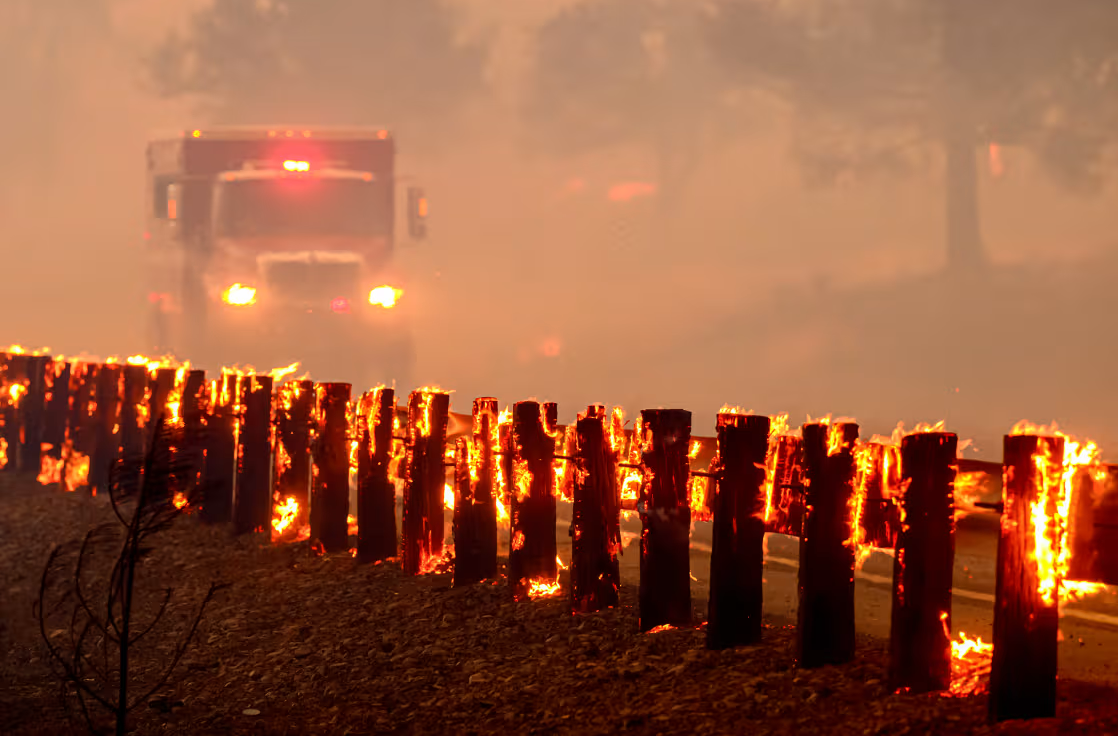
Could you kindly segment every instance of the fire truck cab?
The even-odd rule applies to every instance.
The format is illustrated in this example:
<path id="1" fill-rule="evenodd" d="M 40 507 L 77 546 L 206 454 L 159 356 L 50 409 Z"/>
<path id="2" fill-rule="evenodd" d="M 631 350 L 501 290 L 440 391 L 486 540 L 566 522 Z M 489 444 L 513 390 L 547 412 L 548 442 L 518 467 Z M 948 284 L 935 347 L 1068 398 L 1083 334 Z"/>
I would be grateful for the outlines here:
<path id="1" fill-rule="evenodd" d="M 396 203 L 395 142 L 384 129 L 284 128 L 197 129 L 149 142 L 147 154 L 148 226 L 146 231 L 152 349 L 158 354 L 173 354 L 207 366 L 249 364 L 264 370 L 298 361 L 318 379 L 351 381 L 357 391 L 379 383 L 407 388 L 414 359 L 405 288 L 393 267 Z M 407 194 L 408 229 L 411 240 L 425 239 L 427 207 L 422 191 L 411 187 Z"/>

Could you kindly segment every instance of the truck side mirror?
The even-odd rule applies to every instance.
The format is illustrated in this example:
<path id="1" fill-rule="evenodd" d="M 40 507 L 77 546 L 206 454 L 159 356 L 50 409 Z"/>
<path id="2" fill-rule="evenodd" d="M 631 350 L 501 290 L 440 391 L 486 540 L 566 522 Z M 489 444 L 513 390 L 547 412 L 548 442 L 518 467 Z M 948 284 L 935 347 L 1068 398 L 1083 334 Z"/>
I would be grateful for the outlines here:
<path id="1" fill-rule="evenodd" d="M 428 201 L 422 188 L 414 187 L 409 187 L 407 191 L 408 223 L 409 238 L 416 241 L 426 239 L 427 229 Z"/>

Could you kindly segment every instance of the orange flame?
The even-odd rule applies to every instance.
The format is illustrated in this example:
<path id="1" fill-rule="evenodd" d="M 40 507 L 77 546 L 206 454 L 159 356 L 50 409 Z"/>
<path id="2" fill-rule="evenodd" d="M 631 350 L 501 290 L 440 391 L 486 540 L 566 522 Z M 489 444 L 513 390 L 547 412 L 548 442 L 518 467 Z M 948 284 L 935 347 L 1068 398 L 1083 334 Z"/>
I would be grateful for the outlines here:
<path id="1" fill-rule="evenodd" d="M 287 497 L 283 503 L 277 503 L 274 508 L 272 523 L 273 528 L 276 534 L 281 535 L 291 527 L 297 519 L 299 512 L 299 506 L 297 500 L 293 497 Z"/>
<path id="2" fill-rule="evenodd" d="M 189 503 L 185 495 L 181 492 L 175 492 L 173 500 L 173 504 L 176 509 L 182 509 L 188 506 Z"/>
<path id="3" fill-rule="evenodd" d="M 528 597 L 533 599 L 556 596 L 561 592 L 561 587 L 558 580 L 534 579 L 528 582 L 528 588 L 527 593 Z"/>

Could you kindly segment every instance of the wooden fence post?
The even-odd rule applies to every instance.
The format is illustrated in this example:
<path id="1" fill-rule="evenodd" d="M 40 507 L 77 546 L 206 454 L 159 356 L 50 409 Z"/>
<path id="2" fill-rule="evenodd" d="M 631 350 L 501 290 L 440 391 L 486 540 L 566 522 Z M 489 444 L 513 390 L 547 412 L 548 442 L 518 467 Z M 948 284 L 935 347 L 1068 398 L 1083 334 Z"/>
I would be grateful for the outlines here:
<path id="1" fill-rule="evenodd" d="M 313 452 L 314 474 L 310 514 L 311 541 L 328 553 L 343 552 L 349 548 L 348 539 L 349 466 L 347 412 L 351 391 L 351 383 L 322 383 L 317 386 L 317 413 L 319 424 Z"/>
<path id="2" fill-rule="evenodd" d="M 998 549 L 994 614 L 993 652 L 990 677 L 989 714 L 992 721 L 1054 717 L 1056 708 L 1059 578 L 1056 572 L 1054 558 L 1042 559 L 1058 552 L 1057 486 L 1062 482 L 1064 438 L 1013 434 L 1004 438 L 1004 460 L 1003 511 Z M 1044 529 L 1036 529 L 1034 507 L 1043 512 Z M 1037 538 L 1038 531 L 1049 549 L 1038 549 Z"/>
<path id="3" fill-rule="evenodd" d="M 71 442 L 74 452 L 89 456 L 92 451 L 94 437 L 91 420 L 91 405 L 95 400 L 95 389 L 100 368 L 99 363 L 76 363 L 71 369 L 70 388 L 70 403 L 67 420 L 67 428 L 68 438 Z"/>
<path id="4" fill-rule="evenodd" d="M 70 363 L 63 361 L 52 361 L 47 370 L 47 389 L 43 435 L 42 442 L 50 445 L 49 455 L 57 459 L 63 459 L 67 437 L 66 433 L 70 394 L 69 388 L 71 369 Z"/>
<path id="5" fill-rule="evenodd" d="M 358 531 L 358 562 L 369 563 L 393 558 L 397 553 L 395 484 L 389 477 L 389 467 L 392 455 L 393 429 L 395 410 L 395 389 L 380 387 L 364 395 L 358 420 L 359 436 L 357 509 Z"/>
<path id="6" fill-rule="evenodd" d="M 688 410 L 641 410 L 642 425 L 648 437 L 642 457 L 645 479 L 641 488 L 638 506 L 642 523 L 639 604 L 639 625 L 641 631 L 648 631 L 662 625 L 682 626 L 691 624 L 690 575 L 689 559 L 690 539 L 690 508 L 688 495 L 689 463 L 688 455 L 691 432 L 691 414 Z"/>
<path id="7" fill-rule="evenodd" d="M 287 526 L 273 526 L 277 536 L 298 535 L 307 527 L 309 517 L 311 478 L 311 439 L 316 423 L 315 414 L 316 394 L 314 381 L 308 380 L 286 382 L 278 389 L 276 399 L 275 467 L 273 476 L 274 490 L 272 495 L 278 513 L 290 514 Z M 296 505 L 294 510 L 289 510 L 292 502 Z"/>
<path id="8" fill-rule="evenodd" d="M 94 435 L 93 450 L 90 456 L 89 480 L 92 493 L 108 492 L 111 470 L 119 453 L 119 434 L 115 431 L 119 415 L 119 393 L 121 373 L 121 366 L 114 364 L 104 364 L 99 368 L 95 390 Z"/>
<path id="9" fill-rule="evenodd" d="M 534 401 L 525 401 L 514 404 L 508 454 L 510 498 L 511 536 L 509 559 L 509 583 L 517 596 L 528 594 L 533 581 L 552 583 L 558 578 L 557 549 L 555 534 L 557 512 L 552 465 L 555 452 L 555 439 L 548 432 L 546 408 Z"/>
<path id="10" fill-rule="evenodd" d="M 891 688 L 895 690 L 905 688 L 916 693 L 949 690 L 951 685 L 951 621 L 952 575 L 954 560 L 954 519 L 953 492 L 957 455 L 957 435 L 949 433 L 920 432 L 904 436 L 901 445 L 903 482 L 908 485 L 903 500 L 905 522 L 898 537 L 894 565 L 889 673 Z"/>
<path id="11" fill-rule="evenodd" d="M 453 586 L 469 585 L 497 575 L 497 516 L 494 492 L 494 447 L 496 440 L 498 413 L 498 402 L 496 398 L 476 398 L 473 405 L 473 428 L 471 437 L 459 437 L 456 444 L 455 465 L 455 497 L 453 522 L 455 553 Z"/>
<path id="12" fill-rule="evenodd" d="M 576 419 L 576 466 L 571 527 L 572 547 L 571 577 L 572 585 L 572 610 L 586 614 L 619 605 L 620 573 L 618 555 L 621 548 L 620 519 L 620 491 L 617 481 L 616 459 L 607 437 L 606 411 L 603 405 L 592 405 Z"/>
<path id="13" fill-rule="evenodd" d="M 234 484 L 237 464 L 237 419 L 236 414 L 238 375 L 223 371 L 221 377 L 210 382 L 209 410 L 205 418 L 206 434 L 206 460 L 203 471 L 201 518 L 210 523 L 224 523 L 232 520 Z"/>
<path id="14" fill-rule="evenodd" d="M 190 482 L 198 502 L 201 503 L 201 478 L 205 461 L 205 431 L 204 420 L 206 392 L 206 379 L 204 370 L 190 370 L 186 374 L 181 397 L 181 413 L 183 424 L 183 455 L 191 461 Z"/>
<path id="15" fill-rule="evenodd" d="M 443 496 L 446 475 L 445 450 L 450 398 L 448 393 L 427 389 L 419 389 L 410 394 L 408 408 L 408 415 L 403 520 L 403 565 L 405 572 L 411 575 L 420 574 L 428 560 L 441 556 L 443 545 Z"/>
<path id="16" fill-rule="evenodd" d="M 148 372 L 146 366 L 129 364 L 122 366 L 123 380 L 122 397 L 120 413 L 121 447 L 122 458 L 127 462 L 141 462 L 147 448 L 148 425 L 150 417 L 147 396 L 150 389 Z"/>
<path id="17" fill-rule="evenodd" d="M 806 506 L 803 482 L 803 437 L 791 435 L 782 435 L 771 439 L 769 463 L 774 466 L 771 472 L 772 492 L 772 504 L 768 526 L 769 531 L 802 538 L 804 514 Z"/>
<path id="18" fill-rule="evenodd" d="M 0 398 L 0 407 L 3 413 L 3 422 L 4 462 L 3 471 L 16 474 L 20 469 L 20 424 L 19 405 L 25 390 L 26 356 L 15 354 L 4 353 L 3 372 L 3 394 Z"/>
<path id="19" fill-rule="evenodd" d="M 712 650 L 755 643 L 761 640 L 764 560 L 766 459 L 769 445 L 770 418 L 765 416 L 724 413 L 718 415 L 718 438 L 717 463 L 711 463 L 714 477 L 713 527 L 707 645 Z"/>
<path id="20" fill-rule="evenodd" d="M 806 498 L 806 514 L 800 548 L 798 626 L 797 631 L 797 658 L 801 667 L 808 668 L 844 663 L 853 659 L 855 646 L 854 595 L 855 552 L 850 542 L 853 538 L 849 505 L 853 494 L 854 468 L 852 449 L 858 435 L 858 425 L 853 423 L 837 423 L 833 425 L 808 424 L 803 427 Z"/>
<path id="21" fill-rule="evenodd" d="M 162 367 L 151 371 L 149 381 L 150 390 L 148 427 L 146 447 L 150 447 L 158 420 L 161 415 L 165 415 L 165 421 L 169 424 L 171 420 L 170 416 L 166 416 L 168 401 L 175 388 L 177 369 L 168 367 Z"/>
<path id="22" fill-rule="evenodd" d="M 239 535 L 254 532 L 270 532 L 271 506 L 270 470 L 271 450 L 271 415 L 273 378 L 265 375 L 248 375 L 241 382 L 241 404 L 244 410 L 240 431 L 240 449 L 237 466 L 237 474 L 234 509 L 234 533 Z"/>

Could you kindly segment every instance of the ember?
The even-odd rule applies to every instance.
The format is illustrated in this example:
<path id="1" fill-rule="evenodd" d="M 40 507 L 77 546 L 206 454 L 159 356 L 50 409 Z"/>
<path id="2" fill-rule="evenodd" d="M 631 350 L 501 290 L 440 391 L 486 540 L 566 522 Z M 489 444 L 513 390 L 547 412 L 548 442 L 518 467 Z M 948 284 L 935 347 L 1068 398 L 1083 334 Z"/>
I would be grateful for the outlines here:
<path id="1" fill-rule="evenodd" d="M 527 596 L 530 598 L 537 598 L 550 597 L 559 595 L 561 591 L 561 587 L 558 580 L 551 581 L 543 579 L 534 579 L 527 582 Z"/>

